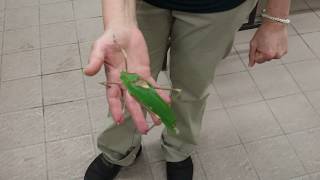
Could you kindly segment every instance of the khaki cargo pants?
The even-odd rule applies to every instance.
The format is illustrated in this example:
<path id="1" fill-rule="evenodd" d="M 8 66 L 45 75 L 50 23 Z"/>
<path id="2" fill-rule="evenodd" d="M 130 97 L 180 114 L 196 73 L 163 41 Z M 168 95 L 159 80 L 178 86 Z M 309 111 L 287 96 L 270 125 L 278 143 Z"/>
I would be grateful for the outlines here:
<path id="1" fill-rule="evenodd" d="M 217 13 L 199 14 L 168 10 L 155 7 L 140 0 L 137 0 L 137 14 L 138 22 L 147 42 L 150 56 L 152 73 L 155 79 L 161 70 L 164 58 L 167 52 L 168 44 L 170 44 L 170 77 L 173 87 L 183 89 L 182 94 L 172 102 L 172 107 L 177 117 L 177 127 L 180 131 L 179 135 L 168 131 L 164 130 L 161 137 L 161 145 L 166 160 L 170 162 L 175 162 L 184 160 L 192 153 L 199 137 L 200 129 L 208 95 L 208 87 L 212 83 L 215 69 L 218 62 L 228 55 L 233 43 L 235 33 L 244 22 L 255 5 L 256 0 L 248 0 L 239 6 L 231 10 Z M 127 116 L 125 123 L 119 126 L 112 124 L 98 137 L 98 147 L 104 153 L 104 157 L 109 161 L 115 164 L 126 166 L 132 164 L 135 159 L 136 154 L 141 143 L 141 136 L 137 131 L 132 120 Z"/>

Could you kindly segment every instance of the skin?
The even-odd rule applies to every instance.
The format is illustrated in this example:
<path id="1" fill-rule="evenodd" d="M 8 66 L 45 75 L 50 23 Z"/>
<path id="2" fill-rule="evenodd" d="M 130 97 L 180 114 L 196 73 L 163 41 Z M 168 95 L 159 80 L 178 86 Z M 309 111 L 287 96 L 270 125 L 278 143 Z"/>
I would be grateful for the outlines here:
<path id="1" fill-rule="evenodd" d="M 89 64 L 84 71 L 87 76 L 92 76 L 99 72 L 99 71 L 104 64 L 106 74 L 107 82 L 120 82 L 120 73 L 125 69 L 124 58 L 119 46 L 126 50 L 128 57 L 128 72 L 132 73 L 136 73 L 155 87 L 159 87 L 151 76 L 148 51 L 145 40 L 137 25 L 135 6 L 135 0 L 102 0 L 103 6 L 103 14 L 105 31 L 101 37 L 96 40 L 92 47 Z M 265 19 L 262 25 L 257 31 L 251 41 L 250 45 L 249 62 L 249 66 L 253 67 L 256 63 L 260 64 L 275 59 L 279 59 L 287 52 L 288 44 L 287 26 L 282 24 L 271 21 Z M 110 111 L 117 124 L 121 124 L 124 120 L 122 109 L 121 99 L 123 96 L 126 100 L 126 106 L 133 119 L 138 130 L 143 134 L 148 133 L 148 127 L 141 107 L 139 103 L 119 85 L 114 84 L 107 88 L 107 95 Z M 290 0 L 268 0 L 267 9 L 267 13 L 272 16 L 283 18 L 287 18 L 289 14 Z M 159 95 L 167 102 L 170 103 L 170 97 L 160 90 L 158 90 Z M 160 122 L 157 117 L 153 116 L 152 118 L 155 124 L 159 126 Z M 114 43 L 114 34 L 117 39 L 117 44 Z"/>

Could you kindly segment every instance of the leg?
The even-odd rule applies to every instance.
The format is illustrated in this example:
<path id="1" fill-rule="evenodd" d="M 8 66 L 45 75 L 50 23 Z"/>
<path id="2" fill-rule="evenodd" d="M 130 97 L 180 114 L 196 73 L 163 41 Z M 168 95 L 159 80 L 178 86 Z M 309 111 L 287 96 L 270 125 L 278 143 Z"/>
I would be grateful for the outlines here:
<path id="1" fill-rule="evenodd" d="M 209 94 L 207 90 L 213 79 L 215 68 L 218 62 L 228 54 L 232 46 L 235 33 L 240 27 L 255 5 L 256 0 L 248 0 L 234 9 L 224 12 L 205 14 L 196 14 L 174 11 L 173 15 L 176 19 L 174 23 L 171 36 L 172 40 L 171 52 L 170 73 L 171 80 L 175 88 L 181 88 L 182 92 L 180 96 L 173 101 L 172 105 L 177 117 L 177 127 L 180 131 L 179 135 L 165 130 L 162 135 L 162 145 L 165 155 L 166 160 L 170 162 L 176 162 L 181 161 L 189 157 L 197 143 L 201 127 L 201 122 L 206 104 L 206 100 Z"/>
<path id="2" fill-rule="evenodd" d="M 140 28 L 144 35 L 147 42 L 148 47 L 150 56 L 151 66 L 151 70 L 154 78 L 156 78 L 161 69 L 164 57 L 166 53 L 167 47 L 168 36 L 170 31 L 171 21 L 171 15 L 169 11 L 154 7 L 142 1 L 137 1 L 137 17 Z M 137 153 L 139 149 L 141 142 L 141 136 L 136 129 L 132 119 L 128 113 L 127 115 L 124 124 L 118 126 L 114 124 L 110 125 L 98 138 L 98 147 L 103 153 L 105 159 L 114 164 L 125 166 L 132 164 L 135 159 Z M 108 119 L 112 118 L 108 114 Z"/>

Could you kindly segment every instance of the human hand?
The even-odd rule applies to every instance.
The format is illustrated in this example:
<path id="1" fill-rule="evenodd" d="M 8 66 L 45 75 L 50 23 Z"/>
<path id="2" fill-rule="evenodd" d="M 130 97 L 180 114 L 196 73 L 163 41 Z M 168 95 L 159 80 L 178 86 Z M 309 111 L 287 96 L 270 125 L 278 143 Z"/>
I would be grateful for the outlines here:
<path id="1" fill-rule="evenodd" d="M 107 30 L 93 45 L 91 52 L 89 64 L 85 70 L 85 74 L 89 76 L 95 75 L 101 68 L 103 64 L 105 68 L 107 82 L 120 83 L 120 84 L 110 84 L 106 89 L 109 106 L 109 110 L 111 113 L 113 118 L 118 125 L 124 122 L 124 115 L 122 111 L 122 96 L 125 100 L 126 106 L 134 121 L 137 128 L 141 133 L 146 134 L 149 129 L 144 116 L 141 106 L 124 88 L 121 84 L 120 78 L 120 73 L 125 70 L 125 58 L 121 51 L 121 48 L 126 51 L 128 58 L 127 64 L 128 68 L 128 72 L 138 74 L 145 80 L 152 84 L 153 86 L 158 87 L 155 80 L 151 77 L 149 58 L 146 44 L 143 35 L 137 27 L 132 27 L 128 28 L 115 28 Z M 160 90 L 157 92 L 164 100 L 168 102 L 170 101 L 170 97 Z M 160 120 L 156 117 L 152 115 L 152 119 L 156 125 L 160 125 Z"/>
<path id="2" fill-rule="evenodd" d="M 249 63 L 249 67 L 253 67 L 256 63 L 260 64 L 265 62 L 270 61 L 273 59 L 279 59 L 284 55 L 287 53 L 288 47 L 288 36 L 287 29 L 286 25 L 278 23 L 273 22 L 265 21 L 257 31 L 254 36 L 250 43 Z"/>

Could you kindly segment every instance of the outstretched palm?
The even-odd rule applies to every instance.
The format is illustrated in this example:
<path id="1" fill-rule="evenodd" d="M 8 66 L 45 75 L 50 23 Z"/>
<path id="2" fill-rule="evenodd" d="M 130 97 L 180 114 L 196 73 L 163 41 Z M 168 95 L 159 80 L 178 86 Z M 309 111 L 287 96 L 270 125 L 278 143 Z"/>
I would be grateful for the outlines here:
<path id="1" fill-rule="evenodd" d="M 138 28 L 134 28 L 127 30 L 114 32 L 111 30 L 105 32 L 94 44 L 92 48 L 89 65 L 85 70 L 85 74 L 91 76 L 95 75 L 101 68 L 104 64 L 106 74 L 107 82 L 120 82 L 120 73 L 126 69 L 125 57 L 121 51 L 122 47 L 125 50 L 128 56 L 127 66 L 130 73 L 136 73 L 155 86 L 157 86 L 155 80 L 151 77 L 149 58 L 146 44 L 142 34 Z M 139 131 L 145 134 L 149 130 L 141 107 L 137 101 L 126 91 L 118 84 L 113 84 L 107 87 L 107 94 L 110 111 L 115 121 L 120 125 L 124 120 L 124 115 L 122 111 L 121 97 L 125 97 L 126 106 L 132 117 Z M 162 92 L 160 90 L 159 93 L 165 101 L 170 101 L 170 98 Z M 153 117 L 155 124 L 159 124 L 161 122 L 155 117 Z M 116 36 L 116 42 L 114 41 Z"/>

